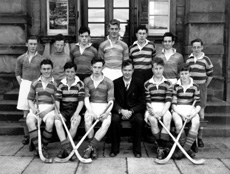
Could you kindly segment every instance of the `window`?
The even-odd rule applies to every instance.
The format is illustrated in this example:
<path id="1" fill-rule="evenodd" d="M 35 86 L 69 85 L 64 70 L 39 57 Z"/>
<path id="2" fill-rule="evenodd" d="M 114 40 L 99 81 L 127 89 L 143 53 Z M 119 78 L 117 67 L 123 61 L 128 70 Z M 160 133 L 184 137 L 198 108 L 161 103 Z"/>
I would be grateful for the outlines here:
<path id="1" fill-rule="evenodd" d="M 61 34 L 66 35 L 68 34 L 68 27 L 69 15 L 68 17 L 69 11 L 68 4 L 68 0 L 47 0 L 47 31 L 48 35 L 55 35 L 59 33 L 63 33 Z"/>
<path id="2" fill-rule="evenodd" d="M 170 31 L 170 0 L 149 0 L 148 20 L 149 28 L 149 35 L 160 36 L 164 34 L 166 32 Z"/>

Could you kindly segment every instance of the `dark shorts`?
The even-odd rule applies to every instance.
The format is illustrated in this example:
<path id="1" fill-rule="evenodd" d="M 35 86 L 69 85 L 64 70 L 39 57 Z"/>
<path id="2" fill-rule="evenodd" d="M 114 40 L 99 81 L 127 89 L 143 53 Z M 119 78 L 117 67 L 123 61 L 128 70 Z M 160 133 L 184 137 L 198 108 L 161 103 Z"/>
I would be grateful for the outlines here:
<path id="1" fill-rule="evenodd" d="M 206 83 L 202 84 L 199 84 L 200 93 L 201 107 L 201 108 L 205 108 L 207 99 L 207 88 Z"/>
<path id="2" fill-rule="evenodd" d="M 64 109 L 66 110 L 62 110 L 60 111 L 63 117 L 65 118 L 67 127 L 71 126 L 70 125 L 70 120 L 76 110 Z"/>

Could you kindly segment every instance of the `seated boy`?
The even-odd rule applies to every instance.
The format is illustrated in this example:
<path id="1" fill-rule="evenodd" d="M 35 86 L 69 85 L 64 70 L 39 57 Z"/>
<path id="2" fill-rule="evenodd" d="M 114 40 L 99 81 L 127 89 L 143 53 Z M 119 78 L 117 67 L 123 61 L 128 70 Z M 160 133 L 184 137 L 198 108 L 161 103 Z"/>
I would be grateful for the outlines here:
<path id="1" fill-rule="evenodd" d="M 183 121 L 187 120 L 187 122 L 191 122 L 191 126 L 189 130 L 187 137 L 184 131 L 183 131 L 179 140 L 180 144 L 182 145 L 184 149 L 191 157 L 195 157 L 195 153 L 191 150 L 191 147 L 195 140 L 197 136 L 200 122 L 200 119 L 198 114 L 201 108 L 200 105 L 200 93 L 199 88 L 197 84 L 193 83 L 193 79 L 190 76 L 190 70 L 189 66 L 185 64 L 180 68 L 179 73 L 180 78 L 175 85 L 173 90 L 173 94 L 172 107 L 173 111 L 172 114 L 176 129 L 176 132 L 179 133 L 182 127 L 183 123 Z M 173 158 L 178 159 L 184 158 L 183 157 L 183 153 L 179 150 L 174 153 Z M 195 100 L 197 101 L 193 107 L 192 105 Z"/>
<path id="2" fill-rule="evenodd" d="M 86 131 L 88 131 L 92 125 L 93 121 L 96 119 L 100 118 L 102 122 L 101 126 L 95 134 L 95 136 L 93 130 L 90 132 L 88 136 L 89 142 L 88 148 L 86 149 L 84 154 L 84 158 L 97 158 L 97 156 L 96 149 L 100 140 L 104 137 L 107 132 L 111 122 L 111 112 L 110 112 L 113 106 L 114 96 L 114 85 L 112 81 L 108 78 L 103 75 L 102 71 L 105 63 L 103 59 L 92 59 L 91 64 L 92 74 L 91 76 L 84 79 L 85 91 L 85 104 L 86 108 L 85 119 L 85 127 Z M 105 113 L 103 113 L 103 112 L 109 103 L 111 103 L 111 105 Z"/>
<path id="3" fill-rule="evenodd" d="M 65 75 L 66 77 L 65 78 L 61 80 L 60 84 L 58 85 L 57 92 L 55 96 L 56 103 L 68 127 L 70 127 L 70 133 L 72 137 L 73 139 L 77 133 L 77 129 L 79 125 L 81 120 L 81 116 L 79 114 L 81 111 L 83 107 L 84 103 L 84 84 L 76 75 L 77 66 L 73 63 L 71 62 L 67 62 L 64 66 Z M 61 143 L 62 149 L 57 156 L 59 158 L 63 158 L 65 157 L 71 152 L 72 148 L 68 138 L 66 138 L 66 136 L 61 120 L 59 116 L 55 116 L 55 124 L 57 133 Z M 72 160 L 74 157 L 73 155 Z"/>
<path id="4" fill-rule="evenodd" d="M 56 84 L 52 76 L 52 73 L 53 65 L 50 59 L 45 59 L 41 62 L 40 66 L 41 76 L 36 80 L 32 82 L 29 94 L 28 95 L 28 100 L 30 108 L 30 112 L 27 116 L 26 121 L 28 127 L 30 139 L 33 144 L 35 148 L 35 155 L 38 156 L 38 135 L 37 124 L 38 121 L 36 117 L 37 114 L 45 123 L 45 128 L 42 134 L 43 154 L 45 158 L 49 158 L 49 155 L 47 151 L 47 146 L 50 141 L 51 141 L 55 115 L 53 102 L 52 97 L 52 95 L 54 95 L 56 91 Z M 38 102 L 38 109 L 35 103 Z"/>
<path id="5" fill-rule="evenodd" d="M 164 63 L 163 59 L 156 57 L 153 61 L 153 67 L 152 69 L 154 74 L 152 78 L 145 82 L 144 87 L 145 87 L 145 91 L 147 106 L 147 110 L 145 114 L 145 120 L 151 127 L 152 134 L 153 134 L 158 144 L 157 155 L 157 159 L 161 159 L 165 158 L 170 149 L 167 146 L 169 140 L 169 136 L 167 132 L 163 127 L 161 131 L 158 125 L 158 119 L 162 119 L 163 123 L 164 123 L 168 130 L 170 130 L 170 126 L 172 117 L 170 111 L 169 113 L 169 108 L 171 104 L 172 96 L 172 90 L 173 88 L 171 82 L 164 78 L 163 74 L 164 68 Z"/>

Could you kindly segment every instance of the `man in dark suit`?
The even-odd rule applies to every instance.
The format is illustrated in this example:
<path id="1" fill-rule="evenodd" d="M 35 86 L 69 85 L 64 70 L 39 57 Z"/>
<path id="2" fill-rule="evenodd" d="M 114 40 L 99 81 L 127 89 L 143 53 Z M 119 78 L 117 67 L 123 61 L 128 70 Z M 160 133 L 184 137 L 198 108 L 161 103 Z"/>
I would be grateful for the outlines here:
<path id="1" fill-rule="evenodd" d="M 138 79 L 131 77 L 134 71 L 134 67 L 131 59 L 123 61 L 122 66 L 122 70 L 123 76 L 115 80 L 114 81 L 114 94 L 115 100 L 113 109 L 112 113 L 111 130 L 111 139 L 112 143 L 110 156 L 115 157 L 119 152 L 120 141 L 121 127 L 121 120 L 128 120 L 131 122 L 133 137 L 133 152 L 135 157 L 140 158 L 141 156 L 141 136 L 144 120 L 145 100 L 144 90 L 143 83 Z"/>

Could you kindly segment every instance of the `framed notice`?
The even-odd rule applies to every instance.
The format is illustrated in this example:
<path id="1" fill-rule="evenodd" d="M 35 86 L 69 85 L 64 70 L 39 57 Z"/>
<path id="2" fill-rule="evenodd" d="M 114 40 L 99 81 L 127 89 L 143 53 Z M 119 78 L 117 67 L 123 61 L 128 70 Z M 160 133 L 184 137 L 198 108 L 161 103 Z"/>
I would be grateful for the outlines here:
<path id="1" fill-rule="evenodd" d="M 55 35 L 60 33 L 64 35 L 66 35 L 68 34 L 69 16 L 68 17 L 69 11 L 68 4 L 68 0 L 47 0 L 47 31 L 48 35 Z"/>

